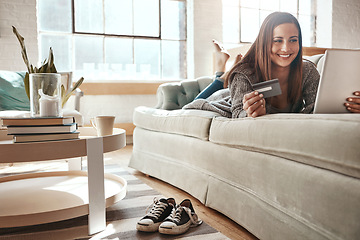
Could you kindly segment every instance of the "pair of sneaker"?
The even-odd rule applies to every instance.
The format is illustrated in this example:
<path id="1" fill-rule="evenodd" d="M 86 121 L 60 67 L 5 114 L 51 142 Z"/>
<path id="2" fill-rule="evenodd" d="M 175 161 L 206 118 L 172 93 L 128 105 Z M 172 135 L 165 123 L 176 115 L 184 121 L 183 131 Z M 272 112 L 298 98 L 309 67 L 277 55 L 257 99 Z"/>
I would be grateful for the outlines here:
<path id="1" fill-rule="evenodd" d="M 175 198 L 159 198 L 161 199 L 154 198 L 154 203 L 147 208 L 151 208 L 149 212 L 143 218 L 138 221 L 136 226 L 137 230 L 145 232 L 154 232 L 158 231 L 163 234 L 174 235 L 185 233 L 191 227 L 195 227 L 201 224 L 203 222 L 198 217 L 194 209 L 190 200 L 188 199 L 183 200 L 180 204 L 176 205 Z"/>

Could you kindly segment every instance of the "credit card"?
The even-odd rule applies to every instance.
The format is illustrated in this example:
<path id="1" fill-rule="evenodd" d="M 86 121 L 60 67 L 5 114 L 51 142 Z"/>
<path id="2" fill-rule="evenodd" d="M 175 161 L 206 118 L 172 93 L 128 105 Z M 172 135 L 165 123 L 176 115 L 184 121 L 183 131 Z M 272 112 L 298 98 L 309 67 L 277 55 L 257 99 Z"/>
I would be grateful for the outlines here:
<path id="1" fill-rule="evenodd" d="M 266 98 L 279 95 L 282 93 L 278 79 L 273 79 L 271 80 L 270 80 L 258 83 L 252 85 L 253 90 L 259 92 L 259 94 L 263 94 L 264 98 Z"/>

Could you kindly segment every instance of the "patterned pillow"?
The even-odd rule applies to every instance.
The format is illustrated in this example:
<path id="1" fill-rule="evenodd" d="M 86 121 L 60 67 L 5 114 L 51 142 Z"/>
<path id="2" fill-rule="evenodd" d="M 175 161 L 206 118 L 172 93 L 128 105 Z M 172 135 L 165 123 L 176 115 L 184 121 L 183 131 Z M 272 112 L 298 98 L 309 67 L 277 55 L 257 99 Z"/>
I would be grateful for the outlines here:
<path id="1" fill-rule="evenodd" d="M 28 97 L 25 91 L 23 80 L 25 76 L 25 72 L 1 71 L 0 72 L 0 111 L 5 110 L 13 110 L 30 111 L 30 105 Z"/>

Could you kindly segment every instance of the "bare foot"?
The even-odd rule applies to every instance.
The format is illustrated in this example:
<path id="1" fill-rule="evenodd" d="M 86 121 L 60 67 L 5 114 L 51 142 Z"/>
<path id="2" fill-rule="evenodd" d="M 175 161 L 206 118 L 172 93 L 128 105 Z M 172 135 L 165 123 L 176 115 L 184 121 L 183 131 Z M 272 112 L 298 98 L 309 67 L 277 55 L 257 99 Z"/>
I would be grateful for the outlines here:
<path id="1" fill-rule="evenodd" d="M 241 61 L 242 57 L 243 57 L 241 53 L 239 53 L 235 58 L 234 64 L 235 64 Z"/>
<path id="2" fill-rule="evenodd" d="M 226 63 L 230 57 L 230 55 L 226 49 L 222 46 L 222 44 L 217 41 L 213 39 L 212 41 L 213 41 L 215 49 L 215 71 L 218 72 L 225 72 L 226 68 Z"/>
<path id="3" fill-rule="evenodd" d="M 233 65 L 234 66 L 239 62 L 241 61 L 242 57 L 243 57 L 241 53 L 239 53 L 235 58 Z M 229 73 L 229 71 L 225 72 L 224 73 L 221 77 L 220 75 L 220 78 L 225 79 L 226 79 Z"/>

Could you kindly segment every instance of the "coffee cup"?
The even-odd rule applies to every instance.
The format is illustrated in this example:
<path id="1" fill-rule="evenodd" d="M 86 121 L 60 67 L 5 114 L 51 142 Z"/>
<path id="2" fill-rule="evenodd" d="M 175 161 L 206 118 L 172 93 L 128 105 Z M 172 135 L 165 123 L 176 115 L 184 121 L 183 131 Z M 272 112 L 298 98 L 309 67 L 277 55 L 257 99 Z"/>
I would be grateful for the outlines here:
<path id="1" fill-rule="evenodd" d="M 93 127 L 97 130 L 97 136 L 102 136 L 111 135 L 113 134 L 113 130 L 114 124 L 115 116 L 97 116 L 95 117 L 90 119 L 90 122 Z"/>

